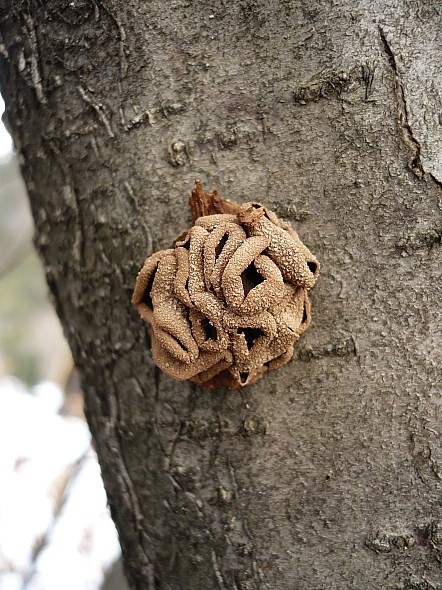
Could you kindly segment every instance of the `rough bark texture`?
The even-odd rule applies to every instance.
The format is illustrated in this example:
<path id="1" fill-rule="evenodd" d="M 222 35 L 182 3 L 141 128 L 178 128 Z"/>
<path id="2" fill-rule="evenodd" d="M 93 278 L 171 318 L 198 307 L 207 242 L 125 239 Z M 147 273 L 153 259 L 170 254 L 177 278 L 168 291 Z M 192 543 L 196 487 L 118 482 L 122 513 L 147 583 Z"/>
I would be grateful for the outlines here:
<path id="1" fill-rule="evenodd" d="M 85 385 L 89 421 L 100 458 L 112 512 L 119 528 L 127 572 L 133 587 L 142 590 L 440 589 L 442 541 L 440 411 L 441 315 L 440 244 L 442 229 L 441 14 L 439 2 L 240 0 L 235 2 L 110 0 L 1 0 L 2 84 L 8 119 L 22 163 L 36 225 L 36 244 L 44 262 L 48 282 Z M 208 391 L 163 377 L 151 364 L 147 331 L 129 302 L 136 274 L 146 255 L 169 244 L 191 222 L 186 202 L 196 177 L 231 200 L 259 200 L 293 223 L 322 264 L 322 275 L 312 295 L 314 320 L 291 363 L 242 392 Z"/>

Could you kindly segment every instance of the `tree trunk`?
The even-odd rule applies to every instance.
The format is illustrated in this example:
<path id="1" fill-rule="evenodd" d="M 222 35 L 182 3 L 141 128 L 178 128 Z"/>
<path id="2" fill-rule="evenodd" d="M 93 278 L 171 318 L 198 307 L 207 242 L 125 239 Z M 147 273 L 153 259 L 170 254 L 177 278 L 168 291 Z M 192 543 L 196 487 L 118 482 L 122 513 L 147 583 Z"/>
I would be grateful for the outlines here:
<path id="1" fill-rule="evenodd" d="M 1 79 L 11 129 L 30 196 L 36 228 L 36 245 L 44 263 L 48 284 L 84 383 L 88 417 L 101 463 L 112 513 L 119 529 L 128 578 L 134 589 L 201 590 L 440 589 L 442 541 L 440 411 L 441 314 L 440 245 L 442 231 L 441 10 L 437 2 L 239 0 L 235 2 L 110 0 L 1 0 Z M 171 380 L 155 369 L 149 356 L 149 334 L 130 302 L 135 277 L 147 254 L 165 247 L 191 223 L 186 203 L 196 177 L 232 201 L 258 200 L 295 225 L 303 240 L 321 262 L 322 274 L 312 294 L 314 320 L 290 363 L 242 391 L 208 390 Z"/>

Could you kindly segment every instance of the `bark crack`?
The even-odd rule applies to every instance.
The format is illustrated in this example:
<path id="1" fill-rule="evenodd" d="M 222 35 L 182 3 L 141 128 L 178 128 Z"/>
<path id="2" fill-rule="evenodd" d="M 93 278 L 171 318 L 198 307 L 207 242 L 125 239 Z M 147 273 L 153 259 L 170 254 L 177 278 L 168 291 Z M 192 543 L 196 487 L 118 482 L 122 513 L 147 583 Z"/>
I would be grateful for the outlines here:
<path id="1" fill-rule="evenodd" d="M 219 590 L 226 590 L 226 586 L 219 567 L 217 557 L 215 551 L 212 549 L 211 555 L 212 563 L 213 568 L 217 582 Z"/>
<path id="2" fill-rule="evenodd" d="M 38 100 L 41 104 L 46 104 L 47 100 L 43 90 L 42 79 L 40 68 L 40 55 L 35 25 L 34 21 L 30 15 L 25 15 L 24 20 L 30 48 L 30 55 L 29 59 L 30 63 L 30 71 L 32 83 Z"/>
<path id="3" fill-rule="evenodd" d="M 441 191 L 442 191 L 442 181 L 439 180 L 433 173 L 429 173 L 429 175 L 432 180 Z M 442 197 L 440 193 L 438 195 L 438 207 L 442 212 Z"/>
<path id="4" fill-rule="evenodd" d="M 379 26 L 379 32 L 384 51 L 387 57 L 389 65 L 393 71 L 395 84 L 395 93 L 397 101 L 398 120 L 403 139 L 410 151 L 408 159 L 408 167 L 419 179 L 423 178 L 425 173 L 422 161 L 422 150 L 421 145 L 414 135 L 409 120 L 409 111 L 405 95 L 402 77 L 397 62 L 396 57 L 383 29 Z"/>
<path id="5" fill-rule="evenodd" d="M 120 71 L 120 82 L 126 77 L 128 69 L 128 64 L 126 56 L 126 44 L 127 36 L 124 28 L 121 23 L 109 8 L 105 4 L 104 2 L 100 1 L 98 3 L 113 21 L 118 29 L 119 39 L 119 49 Z"/>
<path id="6" fill-rule="evenodd" d="M 109 392 L 109 399 L 111 407 L 111 414 L 109 422 L 105 426 L 107 432 L 105 438 L 108 448 L 113 457 L 114 465 L 118 467 L 118 472 L 122 486 L 125 490 L 130 512 L 133 516 L 133 523 L 139 543 L 141 560 L 148 573 L 149 583 L 148 590 L 154 590 L 155 584 L 154 566 L 145 548 L 147 542 L 153 548 L 153 543 L 144 526 L 144 519 L 139 498 L 137 492 L 133 483 L 125 460 L 123 448 L 123 437 L 117 425 L 122 423 L 120 403 L 120 399 L 117 393 Z M 115 391 L 119 391 L 114 381 Z M 112 444 L 112 441 L 117 444 Z"/>
<path id="7" fill-rule="evenodd" d="M 86 90 L 83 87 L 79 86 L 77 88 L 83 100 L 89 105 L 93 108 L 96 113 L 98 118 L 105 128 L 110 138 L 114 138 L 115 134 L 113 133 L 111 125 L 107 117 L 102 104 L 96 101 L 87 94 Z"/>

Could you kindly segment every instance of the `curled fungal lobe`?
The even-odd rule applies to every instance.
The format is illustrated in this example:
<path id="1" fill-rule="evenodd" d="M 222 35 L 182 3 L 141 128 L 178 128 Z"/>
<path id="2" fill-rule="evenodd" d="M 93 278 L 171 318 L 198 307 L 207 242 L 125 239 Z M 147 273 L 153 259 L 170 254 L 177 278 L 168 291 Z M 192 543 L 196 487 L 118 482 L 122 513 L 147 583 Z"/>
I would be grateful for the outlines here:
<path id="1" fill-rule="evenodd" d="M 319 263 L 290 226 L 260 204 L 252 202 L 240 206 L 222 199 L 216 192 L 207 195 L 197 182 L 190 201 L 195 210 L 195 198 L 200 211 L 212 210 L 214 214 L 204 214 L 196 219 L 192 228 L 175 242 L 173 248 L 158 252 L 148 258 L 138 275 L 132 300 L 142 317 L 152 327 L 152 354 L 157 367 L 176 380 L 190 380 L 204 386 L 238 388 L 258 380 L 266 371 L 283 365 L 292 357 L 294 344 L 309 325 L 311 316 L 308 291 L 317 282 Z"/>

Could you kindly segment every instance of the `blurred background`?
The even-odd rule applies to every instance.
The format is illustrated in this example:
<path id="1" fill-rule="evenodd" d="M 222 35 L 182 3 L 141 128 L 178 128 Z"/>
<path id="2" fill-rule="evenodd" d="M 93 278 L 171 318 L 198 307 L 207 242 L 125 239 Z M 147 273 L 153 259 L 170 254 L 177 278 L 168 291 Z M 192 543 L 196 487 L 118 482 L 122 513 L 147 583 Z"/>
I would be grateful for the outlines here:
<path id="1" fill-rule="evenodd" d="M 68 347 L 64 340 L 61 328 L 47 297 L 47 292 L 42 269 L 32 245 L 33 225 L 25 188 L 19 172 L 17 159 L 12 150 L 12 142 L 3 124 L 0 124 L 0 327 L 0 377 L 14 375 L 29 385 L 34 385 L 44 379 L 50 379 L 63 385 L 72 364 Z M 0 111 L 4 111 L 4 104 L 1 100 Z"/>
<path id="2" fill-rule="evenodd" d="M 117 533 L 109 514 L 99 468 L 83 413 L 83 395 L 59 321 L 50 303 L 42 267 L 32 245 L 33 225 L 26 193 L 11 140 L 4 126 L 0 122 L 0 590 L 126 590 L 120 559 L 120 550 Z M 0 112 L 5 109 L 0 98 Z"/>

